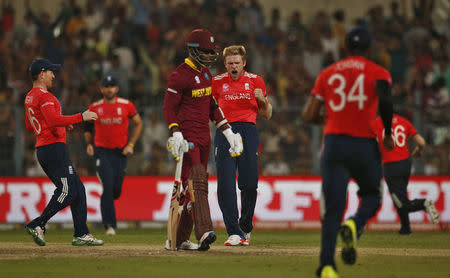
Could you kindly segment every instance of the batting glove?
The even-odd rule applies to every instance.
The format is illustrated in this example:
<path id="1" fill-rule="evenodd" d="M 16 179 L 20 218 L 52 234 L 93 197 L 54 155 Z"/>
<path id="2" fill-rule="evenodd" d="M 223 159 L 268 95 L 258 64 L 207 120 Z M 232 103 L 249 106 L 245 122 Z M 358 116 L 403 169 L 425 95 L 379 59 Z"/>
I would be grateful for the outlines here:
<path id="1" fill-rule="evenodd" d="M 230 145 L 230 149 L 229 150 L 230 154 L 232 157 L 236 157 L 241 155 L 243 151 L 243 143 L 241 135 L 238 133 L 233 133 L 230 127 L 222 131 Z"/>
<path id="2" fill-rule="evenodd" d="M 188 144 L 186 140 L 185 141 L 181 132 L 177 131 L 178 132 L 174 132 L 172 136 L 168 138 L 167 145 L 166 144 L 167 149 L 175 160 L 178 161 L 181 155 L 185 152 L 185 148 L 189 149 Z"/>

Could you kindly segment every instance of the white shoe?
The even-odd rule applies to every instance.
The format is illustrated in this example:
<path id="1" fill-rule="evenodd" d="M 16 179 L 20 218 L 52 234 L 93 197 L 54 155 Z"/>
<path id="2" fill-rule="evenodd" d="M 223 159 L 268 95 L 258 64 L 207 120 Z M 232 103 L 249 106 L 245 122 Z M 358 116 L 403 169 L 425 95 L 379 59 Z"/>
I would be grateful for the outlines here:
<path id="1" fill-rule="evenodd" d="M 92 246 L 100 246 L 104 244 L 103 240 L 97 239 L 90 234 L 86 234 L 80 237 L 74 237 L 72 243 L 72 245 L 77 246 L 81 246 L 85 245 Z"/>
<path id="2" fill-rule="evenodd" d="M 198 245 L 188 240 L 187 240 L 183 242 L 182 242 L 178 248 L 178 249 L 185 250 L 196 250 L 198 249 Z"/>
<path id="3" fill-rule="evenodd" d="M 239 235 L 235 234 L 234 235 L 230 235 L 226 241 L 224 243 L 225 246 L 239 246 L 244 244 L 242 243 L 246 240 Z"/>
<path id="4" fill-rule="evenodd" d="M 46 244 L 44 237 L 45 229 L 45 228 L 43 229 L 39 226 L 38 226 L 34 228 L 26 227 L 26 231 L 32 236 L 36 244 L 37 244 L 40 246 L 45 246 Z"/>
<path id="5" fill-rule="evenodd" d="M 205 251 L 209 250 L 211 244 L 216 241 L 216 236 L 214 232 L 212 231 L 208 231 L 210 232 L 205 232 L 199 241 L 198 248 L 199 251 Z"/>
<path id="6" fill-rule="evenodd" d="M 251 245 L 250 244 L 250 242 L 251 232 L 247 233 L 244 233 L 245 240 L 244 241 L 242 245 L 247 246 Z"/>
<path id="7" fill-rule="evenodd" d="M 115 229 L 112 227 L 108 227 L 106 230 L 106 235 L 111 236 L 117 235 L 116 234 Z"/>
<path id="8" fill-rule="evenodd" d="M 425 208 L 430 217 L 431 221 L 436 224 L 439 223 L 440 217 L 438 212 L 435 207 L 433 201 L 429 199 L 426 199 L 424 203 Z"/>

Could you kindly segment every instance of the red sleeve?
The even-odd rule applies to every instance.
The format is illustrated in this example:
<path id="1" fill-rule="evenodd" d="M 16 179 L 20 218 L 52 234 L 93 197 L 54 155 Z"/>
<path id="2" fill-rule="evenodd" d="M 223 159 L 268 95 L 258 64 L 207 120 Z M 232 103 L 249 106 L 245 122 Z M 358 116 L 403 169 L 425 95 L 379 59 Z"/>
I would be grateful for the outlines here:
<path id="1" fill-rule="evenodd" d="M 255 88 L 259 88 L 262 89 L 264 96 L 266 96 L 266 87 L 263 79 L 259 76 L 258 76 L 255 81 Z"/>
<path id="2" fill-rule="evenodd" d="M 25 119 L 26 129 L 30 131 L 33 131 L 33 129 L 31 125 L 28 117 L 28 113 L 26 111 L 25 113 Z"/>
<path id="3" fill-rule="evenodd" d="M 163 109 L 164 117 L 169 128 L 169 129 L 174 125 L 178 125 L 177 114 L 182 97 L 183 89 L 182 82 L 182 78 L 179 73 L 173 72 L 169 77 L 165 96 L 163 104 Z"/>
<path id="4" fill-rule="evenodd" d="M 412 125 L 410 121 L 405 119 L 406 129 L 407 127 L 407 133 L 408 137 L 413 136 L 418 133 L 414 126 Z"/>
<path id="5" fill-rule="evenodd" d="M 68 116 L 64 116 L 57 112 L 56 107 L 57 103 L 57 99 L 48 93 L 41 101 L 40 108 L 48 127 L 62 127 L 77 123 L 82 122 L 82 117 L 81 113 L 76 114 Z"/>
<path id="6" fill-rule="evenodd" d="M 380 69 L 376 71 L 375 81 L 380 80 L 384 80 L 388 81 L 389 84 L 392 84 L 392 79 L 390 73 L 385 69 L 381 67 L 377 67 Z"/>
<path id="7" fill-rule="evenodd" d="M 128 117 L 130 118 L 134 117 L 137 113 L 137 110 L 134 104 L 130 101 L 129 100 L 128 107 Z"/>
<path id="8" fill-rule="evenodd" d="M 312 92 L 311 90 L 311 95 L 313 95 L 317 97 L 322 100 L 326 99 L 325 98 L 325 92 L 322 88 L 323 85 L 322 85 L 324 77 L 323 71 L 322 73 L 320 73 L 316 80 Z"/>
<path id="9" fill-rule="evenodd" d="M 227 121 L 220 107 L 219 107 L 217 102 L 213 95 L 212 97 L 211 95 L 210 106 L 210 119 L 217 127 L 218 128 L 224 124 L 228 122 Z"/>

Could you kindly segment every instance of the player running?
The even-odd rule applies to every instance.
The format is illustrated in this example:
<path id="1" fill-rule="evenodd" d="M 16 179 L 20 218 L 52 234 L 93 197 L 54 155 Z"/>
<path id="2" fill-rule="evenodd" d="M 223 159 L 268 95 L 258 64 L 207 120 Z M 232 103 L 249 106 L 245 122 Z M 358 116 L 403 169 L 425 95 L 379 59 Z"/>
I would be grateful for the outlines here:
<path id="1" fill-rule="evenodd" d="M 90 156 L 95 156 L 96 161 L 97 175 L 103 187 L 103 191 L 100 203 L 103 224 L 106 230 L 107 235 L 116 235 L 117 224 L 114 203 L 121 195 L 124 176 L 127 163 L 127 156 L 134 154 L 134 146 L 142 132 L 143 126 L 141 118 L 132 102 L 126 99 L 117 96 L 119 89 L 117 81 L 115 77 L 109 75 L 104 78 L 100 90 L 103 96 L 102 99 L 90 105 L 89 110 L 95 112 L 98 116 L 98 120 L 93 123 L 86 123 L 84 136 L 87 143 L 87 154 Z M 129 128 L 130 118 L 134 126 L 129 139 Z M 95 133 L 94 139 L 92 134 Z"/>
<path id="2" fill-rule="evenodd" d="M 25 97 L 25 116 L 26 128 L 36 134 L 36 145 L 37 158 L 42 168 L 46 174 L 56 186 L 53 196 L 40 216 L 36 218 L 26 225 L 26 229 L 38 245 L 42 246 L 46 244 L 44 237 L 46 223 L 59 211 L 70 205 L 74 226 L 74 234 L 72 245 L 77 246 L 88 245 L 92 246 L 103 245 L 103 241 L 95 238 L 90 234 L 86 224 L 87 214 L 86 196 L 85 189 L 71 161 L 66 145 L 66 127 L 73 129 L 72 125 L 84 121 L 97 120 L 97 113 L 88 110 L 71 116 L 65 116 L 61 114 L 61 106 L 58 100 L 48 91 L 52 86 L 52 82 L 55 77 L 54 72 L 60 70 L 61 66 L 57 64 L 53 64 L 47 59 L 39 58 L 32 62 L 29 69 L 33 83 L 33 87 Z"/>
<path id="3" fill-rule="evenodd" d="M 361 235 L 368 220 L 374 216 L 380 205 L 381 192 L 380 185 L 382 174 L 380 154 L 375 136 L 371 130 L 371 123 L 376 119 L 378 104 L 386 135 L 382 142 L 388 149 L 392 149 L 394 144 L 391 135 L 392 106 L 390 99 L 391 76 L 386 70 L 365 58 L 367 56 L 370 44 L 370 35 L 366 29 L 359 27 L 350 31 L 346 36 L 346 47 L 350 55 L 326 68 L 319 75 L 303 112 L 306 121 L 316 123 L 325 123 L 324 134 L 324 147 L 321 159 L 322 192 L 323 196 L 322 227 L 320 264 L 316 274 L 321 277 L 338 277 L 334 260 L 338 230 L 343 240 L 342 258 L 345 264 L 354 264 L 356 260 L 356 241 Z M 361 203 L 356 214 L 349 219 L 339 228 L 346 205 L 347 189 L 349 178 L 354 178 L 360 189 L 358 193 L 361 199 Z M 321 105 L 325 105 L 325 116 L 320 113 Z"/>
<path id="4" fill-rule="evenodd" d="M 407 119 L 394 113 L 392 121 L 392 134 L 395 144 L 395 148 L 390 151 L 386 150 L 381 143 L 379 147 L 382 155 L 383 170 L 385 179 L 388 186 L 393 202 L 401 221 L 401 228 L 398 234 L 407 235 L 411 233 L 409 217 L 409 213 L 421 210 L 426 210 L 430 217 L 432 223 L 439 223 L 439 214 L 434 205 L 432 200 L 428 199 L 419 199 L 409 200 L 407 196 L 407 188 L 411 170 L 411 165 L 410 154 L 407 143 L 407 138 L 412 138 L 416 145 L 412 153 L 412 157 L 421 157 L 423 148 L 427 145 L 424 138 L 420 135 L 411 123 Z M 375 122 L 374 126 L 379 142 L 382 141 L 384 134 L 384 128 L 382 120 L 379 116 Z"/>
<path id="5" fill-rule="evenodd" d="M 218 47 L 215 43 L 213 35 L 206 29 L 196 29 L 191 32 L 186 40 L 189 56 L 169 77 L 163 107 L 164 114 L 171 136 L 168 140 L 167 146 L 173 157 L 177 159 L 183 154 L 180 148 L 185 140 L 194 143 L 194 148 L 185 153 L 182 168 L 182 179 L 184 190 L 188 193 L 188 178 L 190 183 L 192 194 L 184 194 L 183 208 L 180 218 L 177 233 L 177 247 L 181 249 L 195 249 L 197 246 L 189 241 L 193 225 L 195 225 L 195 234 L 198 242 L 198 250 L 203 251 L 208 250 L 210 245 L 217 239 L 213 229 L 208 201 L 208 175 L 206 171 L 210 147 L 210 136 L 209 119 L 213 121 L 217 128 L 221 130 L 229 142 L 231 156 L 239 156 L 242 151 L 242 140 L 240 135 L 232 132 L 231 128 L 217 104 L 211 93 L 211 83 L 212 77 L 208 67 L 214 63 L 218 56 L 217 51 Z"/>
<path id="6" fill-rule="evenodd" d="M 246 64 L 246 51 L 243 45 L 233 45 L 225 48 L 223 52 L 224 62 L 227 72 L 214 77 L 212 84 L 213 95 L 230 123 L 234 132 L 241 134 L 244 146 L 244 151 L 240 157 L 231 157 L 228 150 L 230 146 L 222 132 L 216 131 L 214 143 L 218 183 L 218 200 L 229 238 L 224 242 L 225 246 L 250 245 L 250 234 L 253 228 L 252 222 L 257 198 L 258 172 L 258 155 L 257 151 L 259 142 L 258 133 L 255 126 L 258 112 L 266 119 L 270 119 L 272 114 L 272 107 L 266 95 L 265 84 L 260 76 L 246 72 L 244 68 Z M 238 185 L 241 192 L 241 215 L 240 219 L 237 205 L 236 184 L 236 172 L 237 168 L 239 173 L 238 180 Z"/>

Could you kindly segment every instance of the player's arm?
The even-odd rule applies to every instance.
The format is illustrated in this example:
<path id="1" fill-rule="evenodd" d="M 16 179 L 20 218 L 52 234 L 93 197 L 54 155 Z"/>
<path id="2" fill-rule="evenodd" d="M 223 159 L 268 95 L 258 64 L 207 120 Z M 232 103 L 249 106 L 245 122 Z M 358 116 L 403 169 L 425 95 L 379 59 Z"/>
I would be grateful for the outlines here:
<path id="1" fill-rule="evenodd" d="M 379 113 L 384 126 L 385 134 L 383 141 L 384 146 L 387 150 L 391 150 L 395 147 L 394 142 L 391 136 L 392 131 L 391 130 L 392 126 L 393 106 L 391 98 L 391 87 L 390 83 L 386 80 L 377 80 L 375 88 L 379 98 Z"/>
<path id="2" fill-rule="evenodd" d="M 426 145 L 426 142 L 424 138 L 418 133 L 417 133 L 411 137 L 416 144 L 416 146 L 412 153 L 412 156 L 415 157 L 421 157 L 423 153 L 423 150 Z"/>
<path id="3" fill-rule="evenodd" d="M 85 122 L 84 125 L 84 137 L 86 144 L 87 142 L 86 152 L 89 156 L 93 156 L 94 154 L 94 148 L 93 144 L 94 140 L 93 136 L 94 128 L 94 124 L 91 122 Z"/>
<path id="4" fill-rule="evenodd" d="M 68 116 L 62 115 L 56 111 L 55 105 L 57 100 L 53 97 L 54 98 L 45 98 L 41 103 L 41 111 L 46 122 L 48 127 L 63 127 L 82 122 L 83 121 L 89 121 L 97 119 L 97 113 L 87 110 L 82 113 L 78 113 L 73 115 Z"/>
<path id="5" fill-rule="evenodd" d="M 258 107 L 258 112 L 263 118 L 269 120 L 272 116 L 272 106 L 270 102 L 265 93 L 265 84 L 262 78 L 258 76 L 257 80 L 256 78 L 256 83 L 257 87 L 254 92 L 255 97 L 257 101 Z"/>
<path id="6" fill-rule="evenodd" d="M 227 140 L 230 145 L 229 151 L 231 156 L 234 157 L 240 156 L 243 151 L 243 144 L 241 135 L 238 133 L 234 133 L 231 128 L 216 100 L 213 96 L 211 96 L 210 105 L 210 118 L 219 130 L 223 133 Z"/>
<path id="7" fill-rule="evenodd" d="M 307 123 L 322 124 L 325 122 L 325 115 L 321 114 L 320 112 L 323 105 L 323 100 L 318 97 L 315 95 L 311 95 L 308 99 L 306 104 L 302 111 L 302 116 Z"/>
<path id="8" fill-rule="evenodd" d="M 133 154 L 134 152 L 134 147 L 142 132 L 143 128 L 143 122 L 139 114 L 137 112 L 131 119 L 134 125 L 130 139 L 128 143 L 123 150 L 122 154 L 126 155 Z"/>

